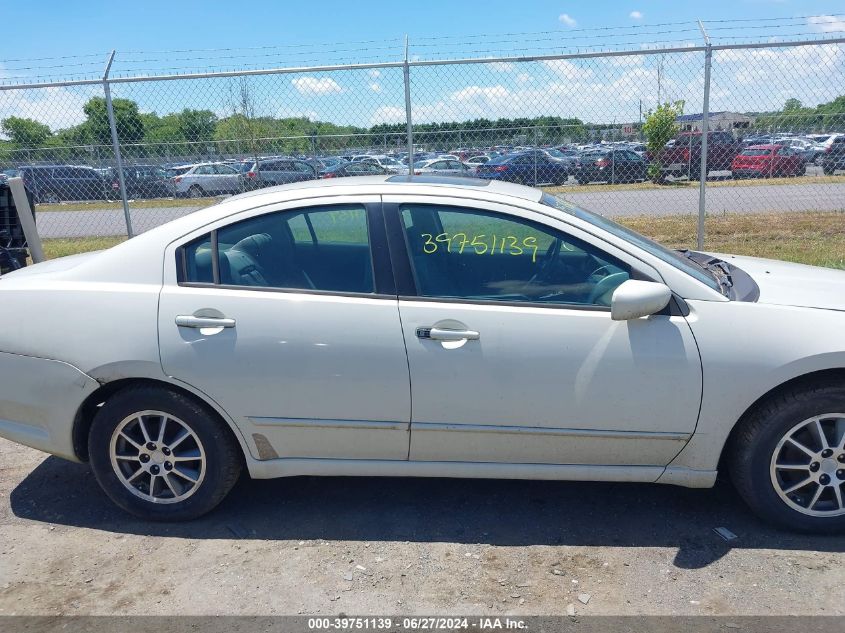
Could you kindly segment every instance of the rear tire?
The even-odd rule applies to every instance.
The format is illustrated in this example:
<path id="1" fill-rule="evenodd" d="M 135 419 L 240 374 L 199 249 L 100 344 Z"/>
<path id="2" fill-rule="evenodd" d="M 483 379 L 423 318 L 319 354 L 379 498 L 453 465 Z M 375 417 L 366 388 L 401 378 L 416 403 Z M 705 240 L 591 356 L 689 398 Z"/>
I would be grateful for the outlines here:
<path id="1" fill-rule="evenodd" d="M 845 433 L 841 430 L 845 424 L 845 384 L 827 381 L 818 384 L 791 388 L 763 401 L 741 422 L 732 435 L 727 455 L 731 478 L 739 493 L 754 512 L 763 518 L 782 527 L 799 532 L 826 534 L 845 532 Z M 817 421 L 825 436 L 824 444 L 817 429 Z M 800 443 L 806 450 L 800 448 L 794 441 Z"/>
<path id="2" fill-rule="evenodd" d="M 142 519 L 157 521 L 179 521 L 195 519 L 216 507 L 236 483 L 242 469 L 242 453 L 229 428 L 209 409 L 186 395 L 163 388 L 144 385 L 128 388 L 115 394 L 103 405 L 94 418 L 88 440 L 90 463 L 97 481 L 112 501 L 126 511 Z"/>
<path id="3" fill-rule="evenodd" d="M 826 175 L 833 175 L 835 171 L 834 167 L 833 166 L 823 165 L 823 173 Z"/>
<path id="4" fill-rule="evenodd" d="M 50 204 L 59 204 L 60 200 L 59 196 L 50 189 L 39 192 L 39 203 Z"/>
<path id="5" fill-rule="evenodd" d="M 200 198 L 205 196 L 205 192 L 200 185 L 191 185 L 188 190 L 188 197 L 193 198 Z"/>

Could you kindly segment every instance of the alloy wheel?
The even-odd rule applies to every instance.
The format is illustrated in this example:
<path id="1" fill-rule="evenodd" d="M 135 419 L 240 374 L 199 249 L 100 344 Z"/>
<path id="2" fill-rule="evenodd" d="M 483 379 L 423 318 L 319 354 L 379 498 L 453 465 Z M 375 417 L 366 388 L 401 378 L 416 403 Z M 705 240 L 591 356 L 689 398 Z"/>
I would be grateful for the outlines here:
<path id="1" fill-rule="evenodd" d="M 122 420 L 117 426 L 110 441 L 110 457 L 113 469 L 123 486 L 135 495 L 151 503 L 164 504 L 181 502 L 193 495 L 201 485 L 206 473 L 206 453 L 198 436 L 185 422 L 169 414 L 159 411 L 148 410 L 135 413 Z"/>
<path id="2" fill-rule="evenodd" d="M 809 418 L 792 427 L 781 439 L 773 452 L 770 468 L 771 481 L 776 492 L 787 505 L 805 515 L 820 517 L 845 516 L 845 413 L 829 413 Z"/>

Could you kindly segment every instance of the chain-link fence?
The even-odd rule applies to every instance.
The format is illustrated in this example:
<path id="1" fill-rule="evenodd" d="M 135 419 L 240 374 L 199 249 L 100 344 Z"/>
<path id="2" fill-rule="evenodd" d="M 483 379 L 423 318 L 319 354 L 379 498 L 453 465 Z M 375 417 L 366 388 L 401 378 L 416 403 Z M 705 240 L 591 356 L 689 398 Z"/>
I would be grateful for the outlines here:
<path id="1" fill-rule="evenodd" d="M 725 25 L 720 43 L 711 43 L 703 24 L 676 28 L 694 40 L 666 46 L 644 31 L 647 42 L 630 42 L 630 48 L 599 52 L 524 54 L 507 46 L 520 37 L 493 42 L 505 55 L 442 60 L 434 43 L 422 41 L 394 61 L 177 74 L 138 75 L 129 63 L 123 75 L 59 81 L 0 85 L 0 115 L 4 140 L 0 140 L 0 169 L 10 175 L 20 174 L 37 202 L 39 228 L 44 238 L 130 236 L 211 203 L 219 197 L 283 183 L 381 173 L 472 176 L 543 187 L 581 206 L 610 216 L 788 212 L 845 210 L 845 37 L 733 43 Z M 396 52 L 396 42 L 382 47 Z"/>

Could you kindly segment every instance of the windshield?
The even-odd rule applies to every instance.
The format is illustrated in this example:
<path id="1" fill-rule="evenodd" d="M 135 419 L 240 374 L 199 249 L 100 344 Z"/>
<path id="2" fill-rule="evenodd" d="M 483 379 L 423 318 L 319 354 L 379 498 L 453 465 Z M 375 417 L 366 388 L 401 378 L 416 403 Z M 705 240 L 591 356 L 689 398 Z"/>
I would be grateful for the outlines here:
<path id="1" fill-rule="evenodd" d="M 771 153 L 771 149 L 745 149 L 740 155 L 747 156 L 765 156 Z"/>
<path id="2" fill-rule="evenodd" d="M 556 149 L 552 148 L 545 150 L 548 155 L 554 158 L 563 158 L 566 156 L 562 152 Z"/>
<path id="3" fill-rule="evenodd" d="M 238 162 L 240 163 L 228 164 L 229 168 L 230 167 L 241 173 L 246 173 L 252 170 L 252 163 L 246 162 Z"/>
<path id="4" fill-rule="evenodd" d="M 193 168 L 189 166 L 186 167 L 171 168 L 167 170 L 168 177 L 171 177 L 183 175 Z"/>
<path id="5" fill-rule="evenodd" d="M 393 158 L 389 157 L 379 159 L 382 166 L 386 165 L 395 166 L 402 166 L 401 163 Z"/>
<path id="6" fill-rule="evenodd" d="M 602 229 L 621 239 L 642 249 L 654 256 L 692 276 L 714 290 L 722 292 L 721 284 L 709 273 L 686 257 L 659 244 L 639 234 L 604 217 L 574 206 L 562 199 L 550 194 L 544 193 L 541 200 L 546 205 L 567 213 Z"/>

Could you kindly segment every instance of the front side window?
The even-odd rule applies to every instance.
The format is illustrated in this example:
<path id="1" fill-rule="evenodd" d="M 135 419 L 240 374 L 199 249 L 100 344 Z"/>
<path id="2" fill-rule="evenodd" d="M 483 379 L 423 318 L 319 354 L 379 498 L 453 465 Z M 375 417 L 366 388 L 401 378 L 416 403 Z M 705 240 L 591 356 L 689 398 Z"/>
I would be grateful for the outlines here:
<path id="1" fill-rule="evenodd" d="M 528 220 L 480 210 L 430 205 L 403 205 L 400 210 L 418 293 L 422 296 L 484 301 L 498 301 L 608 307 L 615 288 L 630 278 L 631 270 L 627 265 L 593 246 L 566 234 Z"/>
<path id="2" fill-rule="evenodd" d="M 359 205 L 320 207 L 271 213 L 237 222 L 192 242 L 183 248 L 183 281 L 194 283 L 217 283 L 227 286 L 310 290 L 357 293 L 374 293 L 372 260 L 369 241 L 366 209 Z M 218 278 L 214 279 L 212 262 L 216 262 Z"/>

